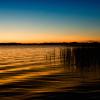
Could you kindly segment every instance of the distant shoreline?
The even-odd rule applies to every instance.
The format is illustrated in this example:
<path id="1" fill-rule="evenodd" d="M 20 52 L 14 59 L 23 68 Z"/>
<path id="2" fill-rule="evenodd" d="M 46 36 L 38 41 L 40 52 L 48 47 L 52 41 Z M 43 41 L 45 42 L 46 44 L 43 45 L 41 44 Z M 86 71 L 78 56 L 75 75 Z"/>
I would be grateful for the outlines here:
<path id="1" fill-rule="evenodd" d="M 68 42 L 64 43 L 0 43 L 0 46 L 4 46 L 17 45 L 55 45 L 68 46 L 84 46 L 82 47 L 87 46 L 100 47 L 100 42 L 79 42 L 81 43 L 77 42 L 73 42 L 67 43 Z"/>

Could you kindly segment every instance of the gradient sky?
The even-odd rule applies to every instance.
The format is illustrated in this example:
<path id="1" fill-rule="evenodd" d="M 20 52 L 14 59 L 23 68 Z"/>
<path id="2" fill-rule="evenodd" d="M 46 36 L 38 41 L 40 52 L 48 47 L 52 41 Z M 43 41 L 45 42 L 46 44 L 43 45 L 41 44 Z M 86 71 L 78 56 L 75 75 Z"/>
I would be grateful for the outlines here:
<path id="1" fill-rule="evenodd" d="M 24 43 L 31 42 L 60 42 L 79 41 L 89 41 L 91 40 L 96 41 L 100 41 L 100 0 L 0 0 L 0 42 L 26 42 Z"/>

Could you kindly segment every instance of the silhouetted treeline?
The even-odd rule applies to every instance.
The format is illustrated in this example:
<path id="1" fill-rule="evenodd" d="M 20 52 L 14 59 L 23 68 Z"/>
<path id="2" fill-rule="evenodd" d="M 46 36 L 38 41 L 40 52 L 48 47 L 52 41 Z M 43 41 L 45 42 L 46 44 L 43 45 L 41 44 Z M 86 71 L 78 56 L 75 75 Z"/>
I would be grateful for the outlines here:
<path id="1" fill-rule="evenodd" d="M 68 43 L 70 42 L 66 43 L 68 42 L 64 42 L 62 43 L 0 43 L 0 45 L 56 45 L 69 46 L 78 46 L 91 47 L 89 46 L 96 47 L 100 47 L 100 42 L 90 42 L 92 43 L 86 42 L 85 43 L 83 42 L 78 43 L 80 42 L 72 42 Z"/>

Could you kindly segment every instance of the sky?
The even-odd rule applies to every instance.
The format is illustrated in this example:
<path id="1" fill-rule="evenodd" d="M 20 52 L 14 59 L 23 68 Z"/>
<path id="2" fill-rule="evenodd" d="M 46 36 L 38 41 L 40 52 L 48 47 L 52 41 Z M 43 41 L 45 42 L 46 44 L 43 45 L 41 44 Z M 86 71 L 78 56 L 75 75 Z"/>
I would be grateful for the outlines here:
<path id="1" fill-rule="evenodd" d="M 100 41 L 100 0 L 0 0 L 0 42 L 19 42 L 23 43 L 44 42 L 71 42 L 90 41 Z"/>

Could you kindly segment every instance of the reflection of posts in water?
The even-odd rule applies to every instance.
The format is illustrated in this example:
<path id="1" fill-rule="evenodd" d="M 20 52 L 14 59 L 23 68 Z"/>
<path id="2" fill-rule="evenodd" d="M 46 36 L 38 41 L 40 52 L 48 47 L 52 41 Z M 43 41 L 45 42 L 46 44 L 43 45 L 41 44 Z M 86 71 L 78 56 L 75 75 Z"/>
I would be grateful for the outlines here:
<path id="1" fill-rule="evenodd" d="M 64 48 L 66 49 L 62 49 L 60 52 L 60 59 L 63 59 L 60 61 L 63 61 L 63 64 L 66 65 L 71 66 L 75 65 L 75 56 L 73 50 L 73 48 Z"/>
<path id="2" fill-rule="evenodd" d="M 75 62 L 76 64 L 75 60 L 75 56 L 73 50 L 73 48 L 69 47 L 67 47 L 60 50 L 60 56 L 61 62 L 65 69 L 65 70 L 70 71 L 71 71 L 71 72 L 76 70 Z"/>
<path id="3" fill-rule="evenodd" d="M 100 58 L 99 60 L 100 56 L 100 48 L 77 48 L 75 51 L 76 62 L 77 66 L 81 66 L 82 68 L 87 67 L 91 67 L 96 65 L 100 65 Z"/>
<path id="4" fill-rule="evenodd" d="M 99 67 L 97 66 L 100 66 L 100 58 L 99 60 L 100 56 L 100 48 L 90 48 L 86 47 L 88 48 L 83 47 L 85 48 L 79 47 L 63 47 L 59 48 L 59 52 L 57 52 L 58 49 L 55 48 L 54 50 L 54 48 L 50 50 L 50 51 L 46 53 L 46 62 L 49 62 L 51 64 L 58 64 L 58 63 L 65 68 L 64 69 L 64 70 L 71 71 L 81 71 L 79 72 L 92 71 L 90 70 L 96 71 Z M 57 62 L 58 60 L 59 57 L 59 62 Z"/>
<path id="5" fill-rule="evenodd" d="M 63 65 L 66 71 L 66 67 L 68 69 L 72 69 L 73 68 L 74 70 L 75 67 L 81 71 L 82 72 L 86 70 L 87 71 L 89 71 L 99 69 L 95 67 L 100 66 L 100 58 L 99 60 L 100 56 L 100 48 L 80 48 L 82 47 L 75 48 L 71 47 L 73 48 L 69 47 L 65 47 L 67 48 L 64 48 L 60 50 L 60 56 L 61 62 Z"/>
<path id="6" fill-rule="evenodd" d="M 76 65 L 80 70 L 81 74 L 81 78 L 82 76 L 84 80 L 85 79 L 89 81 L 90 78 L 94 79 L 99 78 L 100 78 L 100 75 L 97 74 L 100 74 L 100 48 L 76 48 L 74 51 L 76 59 Z"/>
<path id="7" fill-rule="evenodd" d="M 46 58 L 45 56 L 46 60 L 47 61 L 52 64 L 56 63 L 55 62 L 56 57 L 55 48 L 49 52 L 46 53 Z"/>

